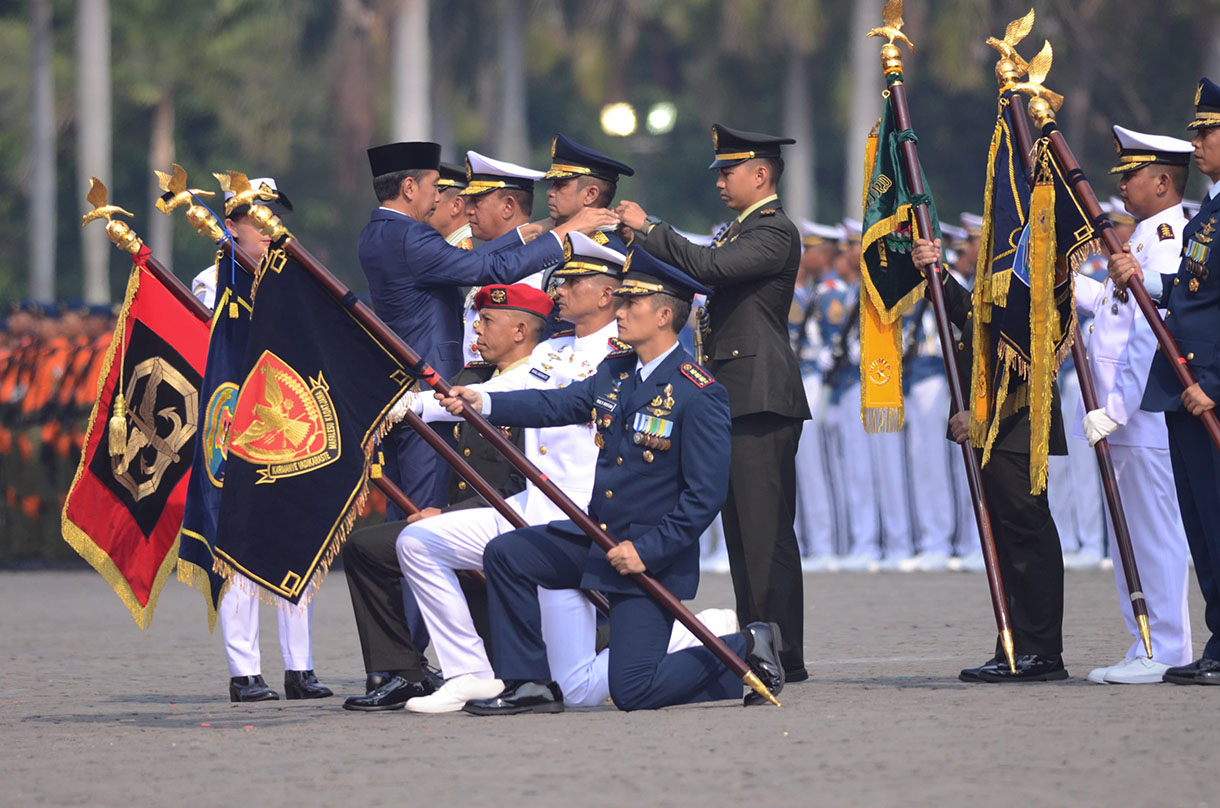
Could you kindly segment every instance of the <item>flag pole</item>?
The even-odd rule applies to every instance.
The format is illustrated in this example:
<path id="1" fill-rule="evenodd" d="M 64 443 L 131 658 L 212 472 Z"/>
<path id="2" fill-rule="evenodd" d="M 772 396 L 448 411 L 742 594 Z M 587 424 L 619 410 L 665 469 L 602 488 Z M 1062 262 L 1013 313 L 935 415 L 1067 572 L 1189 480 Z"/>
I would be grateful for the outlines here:
<path id="1" fill-rule="evenodd" d="M 1115 534 L 1115 538 L 1134 616 L 1148 659 L 1153 657 L 1148 609 L 1135 558 L 1129 529 L 1122 503 L 1108 441 L 1104 438 L 1093 444 Z M 1081 331 L 1077 322 L 1073 339 L 1072 352 L 1086 413 L 1100 408 Z M 1033 145 L 1023 96 L 1017 93 L 1010 97 L 1014 112 L 1012 116 L 1014 137 L 1027 177 L 1032 176 L 1031 156 Z M 1003 58 L 996 64 L 996 74 L 1003 91 L 1017 83 L 1021 76 L 1018 67 L 1012 59 Z"/>
<path id="2" fill-rule="evenodd" d="M 1010 617 L 999 565 L 993 530 L 985 497 L 978 455 L 968 440 L 960 444 L 975 515 L 997 630 L 1011 671 L 1017 670 Z M 903 65 L 900 51 L 893 43 L 896 38 L 911 43 L 901 31 L 902 0 L 890 0 L 885 9 L 885 27 L 871 30 L 867 36 L 884 36 L 889 40 L 881 49 L 882 72 L 887 84 L 890 105 L 899 131 L 912 130 L 911 119 L 903 82 Z M 942 286 L 945 269 L 939 261 L 925 268 L 928 294 L 936 323 L 951 399 L 951 412 L 956 414 L 966 410 L 965 394 L 955 359 L 954 343 Z M 907 139 L 900 144 L 902 163 L 912 195 L 920 196 L 925 194 L 914 140 Z M 933 231 L 927 205 L 921 203 L 913 208 L 919 233 L 931 236 Z"/>

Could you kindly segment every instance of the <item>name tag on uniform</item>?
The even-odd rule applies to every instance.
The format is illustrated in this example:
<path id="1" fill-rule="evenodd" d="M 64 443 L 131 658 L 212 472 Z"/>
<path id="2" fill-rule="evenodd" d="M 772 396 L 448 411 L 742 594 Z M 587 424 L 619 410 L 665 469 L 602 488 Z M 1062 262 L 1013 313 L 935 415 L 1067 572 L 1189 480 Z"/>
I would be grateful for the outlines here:
<path id="1" fill-rule="evenodd" d="M 550 375 L 537 368 L 530 368 L 530 375 L 535 377 L 544 382 L 549 381 Z"/>
<path id="2" fill-rule="evenodd" d="M 610 399 L 604 396 L 598 396 L 596 399 L 596 405 L 607 412 L 613 412 L 617 405 L 617 402 Z"/>

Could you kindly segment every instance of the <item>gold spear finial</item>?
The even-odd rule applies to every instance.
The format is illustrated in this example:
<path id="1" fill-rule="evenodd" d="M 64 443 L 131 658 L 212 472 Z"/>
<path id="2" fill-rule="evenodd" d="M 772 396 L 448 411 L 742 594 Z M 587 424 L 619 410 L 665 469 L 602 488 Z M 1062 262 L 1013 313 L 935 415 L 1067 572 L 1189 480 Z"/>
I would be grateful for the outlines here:
<path id="1" fill-rule="evenodd" d="M 230 171 L 225 174 L 218 173 L 214 174 L 223 189 L 233 195 L 226 204 L 227 209 L 248 205 L 250 209 L 248 215 L 251 220 L 260 231 L 275 241 L 291 235 L 282 222 L 262 201 L 270 201 L 276 198 L 275 192 L 264 187 L 253 189 L 246 174 L 236 171 Z"/>
<path id="2" fill-rule="evenodd" d="M 1028 72 L 1028 64 L 1016 50 L 1015 46 L 1031 32 L 1035 17 L 1035 13 L 1032 8 L 1026 15 L 1009 23 L 1002 39 L 990 37 L 986 40 L 986 44 L 996 49 L 1001 55 L 995 69 L 997 79 L 1002 89 L 1006 89 L 1017 81 Z"/>
<path id="3" fill-rule="evenodd" d="M 895 40 L 903 41 L 913 53 L 915 49 L 913 43 L 901 30 L 904 24 L 902 17 L 903 9 L 903 0 L 889 0 L 883 10 L 884 26 L 872 29 L 867 33 L 866 37 L 886 37 L 887 43 L 881 47 L 881 56 L 883 75 L 888 76 L 895 75 L 900 79 L 903 72 L 902 56 L 898 47 L 894 44 Z"/>
<path id="4" fill-rule="evenodd" d="M 1153 657 L 1149 619 L 1147 614 L 1136 615 L 1139 632 L 1146 650 L 1147 658 L 1152 659 Z"/>
<path id="5" fill-rule="evenodd" d="M 95 220 L 104 218 L 107 222 L 106 231 L 109 238 L 118 248 L 133 255 L 139 252 L 143 245 L 141 240 L 131 229 L 127 223 L 113 218 L 116 214 L 131 218 L 134 214 L 118 206 L 108 204 L 108 190 L 103 182 L 93 176 L 90 181 L 90 189 L 86 198 L 94 208 L 82 216 L 82 227 Z"/>
<path id="6" fill-rule="evenodd" d="M 744 678 L 744 682 L 773 705 L 778 707 L 782 705 L 774 695 L 758 677 L 752 670 Z"/>
<path id="7" fill-rule="evenodd" d="M 187 220 L 195 230 L 213 242 L 219 242 L 224 236 L 224 228 L 213 213 L 198 201 L 198 196 L 213 196 L 211 192 L 188 188 L 186 171 L 176 163 L 172 167 L 172 175 L 159 171 L 154 172 L 158 178 L 160 186 L 166 193 L 157 201 L 157 208 L 166 215 L 171 215 L 174 210 L 183 205 L 187 206 Z"/>
<path id="8" fill-rule="evenodd" d="M 1053 50 L 1049 41 L 1045 41 L 1042 50 L 1028 64 L 1027 72 L 1029 80 L 1013 84 L 1008 88 L 1031 97 L 1028 106 L 1029 113 L 1039 128 L 1054 120 L 1055 113 L 1059 110 L 1064 100 L 1062 96 L 1044 87 L 1043 83 L 1052 65 L 1053 57 Z"/>

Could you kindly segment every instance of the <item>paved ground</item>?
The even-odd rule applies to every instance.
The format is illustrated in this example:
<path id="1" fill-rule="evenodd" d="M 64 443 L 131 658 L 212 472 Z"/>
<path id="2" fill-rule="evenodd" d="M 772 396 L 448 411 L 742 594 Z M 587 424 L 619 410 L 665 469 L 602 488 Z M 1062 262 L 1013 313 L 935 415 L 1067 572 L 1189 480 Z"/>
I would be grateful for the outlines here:
<path id="1" fill-rule="evenodd" d="M 1065 683 L 1017 686 L 965 685 L 955 679 L 958 668 L 987 658 L 994 636 L 983 577 L 969 574 L 836 574 L 806 576 L 806 646 L 813 679 L 783 692 L 784 708 L 741 708 L 735 701 L 626 715 L 609 708 L 551 716 L 497 718 L 348 713 L 339 700 L 230 705 L 220 635 L 207 636 L 200 596 L 171 580 L 149 630 L 141 634 L 99 576 L 91 572 L 0 573 L 0 645 L 5 659 L 0 694 L 0 805 L 164 806 L 173 805 L 482 805 L 493 806 L 750 805 L 1215 805 L 1214 784 L 1220 733 L 1220 688 L 1096 686 L 1083 680 L 1091 666 L 1114 661 L 1126 647 L 1110 572 L 1068 574 L 1066 661 L 1074 677 Z M 345 583 L 335 572 L 320 592 L 315 611 L 316 667 L 323 681 L 345 696 L 357 692 L 364 682 Z M 273 611 L 264 606 L 262 643 L 267 679 L 278 686 L 280 663 Z M 706 575 L 697 606 L 727 605 L 731 596 L 727 576 Z"/>

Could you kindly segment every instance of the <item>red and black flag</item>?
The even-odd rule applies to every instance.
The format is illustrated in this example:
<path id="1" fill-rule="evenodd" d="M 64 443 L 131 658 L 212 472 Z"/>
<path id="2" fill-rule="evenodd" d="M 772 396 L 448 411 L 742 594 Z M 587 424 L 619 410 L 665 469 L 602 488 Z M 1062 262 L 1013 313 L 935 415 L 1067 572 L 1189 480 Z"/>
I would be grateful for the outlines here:
<path id="1" fill-rule="evenodd" d="M 269 592 L 296 604 L 309 597 L 342 544 L 367 493 L 370 458 L 376 442 L 388 426 L 385 416 L 413 381 L 407 367 L 370 334 L 348 310 L 357 299 L 336 300 L 294 259 L 286 255 L 281 269 L 268 269 L 259 280 L 239 391 L 233 410 L 215 546 L 216 569 L 229 578 L 239 573 Z"/>
<path id="2" fill-rule="evenodd" d="M 151 255 L 147 247 L 140 247 L 113 338 L 104 360 L 98 386 L 98 397 L 91 414 L 83 454 L 62 511 L 63 538 L 106 579 L 130 610 L 141 630 L 149 624 L 159 593 L 175 562 L 198 421 L 199 391 L 207 348 L 207 323 L 199 319 L 144 266 Z"/>

